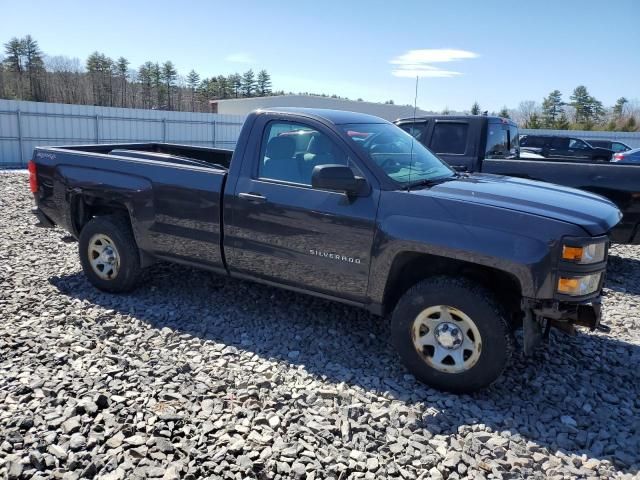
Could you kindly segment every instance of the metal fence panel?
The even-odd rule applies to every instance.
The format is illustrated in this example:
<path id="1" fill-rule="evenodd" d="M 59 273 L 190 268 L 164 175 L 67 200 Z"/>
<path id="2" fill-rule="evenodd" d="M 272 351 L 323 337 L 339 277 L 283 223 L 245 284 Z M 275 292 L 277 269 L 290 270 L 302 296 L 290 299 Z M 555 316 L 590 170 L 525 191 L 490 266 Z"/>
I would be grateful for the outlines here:
<path id="1" fill-rule="evenodd" d="M 243 116 L 188 112 L 178 112 L 62 104 L 0 100 L 0 168 L 24 167 L 36 146 L 97 143 L 164 142 L 225 148 L 232 148 L 236 143 L 244 118 Z"/>

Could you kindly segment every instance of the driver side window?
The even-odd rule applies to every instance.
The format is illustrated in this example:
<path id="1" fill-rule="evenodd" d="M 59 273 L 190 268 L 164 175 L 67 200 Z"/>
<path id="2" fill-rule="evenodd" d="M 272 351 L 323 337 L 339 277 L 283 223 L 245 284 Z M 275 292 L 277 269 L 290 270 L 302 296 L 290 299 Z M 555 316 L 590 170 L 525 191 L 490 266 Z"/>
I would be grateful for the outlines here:
<path id="1" fill-rule="evenodd" d="M 587 146 L 584 141 L 577 139 L 570 139 L 569 144 L 569 148 L 572 149 L 585 149 L 588 147 Z"/>
<path id="2" fill-rule="evenodd" d="M 267 125 L 263 138 L 262 147 L 258 171 L 258 178 L 276 180 L 311 186 L 312 173 L 315 166 L 328 164 L 349 165 L 348 155 L 325 134 L 306 125 L 288 122 L 274 121 Z"/>

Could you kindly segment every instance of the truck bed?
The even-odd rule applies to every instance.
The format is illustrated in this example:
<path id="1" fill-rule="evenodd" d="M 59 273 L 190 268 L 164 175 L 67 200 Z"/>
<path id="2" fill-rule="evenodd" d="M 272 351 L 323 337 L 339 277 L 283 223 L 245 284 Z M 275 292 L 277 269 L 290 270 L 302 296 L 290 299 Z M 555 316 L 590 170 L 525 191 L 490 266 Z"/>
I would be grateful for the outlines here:
<path id="1" fill-rule="evenodd" d="M 154 257 L 170 259 L 174 261 L 224 269 L 220 242 L 221 236 L 222 194 L 233 151 L 229 150 L 160 143 L 87 145 L 54 147 L 36 147 L 34 154 L 41 180 L 39 208 L 49 220 L 77 236 L 77 226 L 92 216 L 109 209 L 126 209 L 133 220 L 132 229 L 138 245 L 142 251 Z"/>
<path id="2" fill-rule="evenodd" d="M 233 149 L 222 149 L 163 143 L 132 143 L 126 144 L 72 145 L 73 146 L 51 147 L 57 150 L 68 150 L 103 155 L 117 156 L 185 165 L 208 166 L 228 170 L 233 152 Z"/>

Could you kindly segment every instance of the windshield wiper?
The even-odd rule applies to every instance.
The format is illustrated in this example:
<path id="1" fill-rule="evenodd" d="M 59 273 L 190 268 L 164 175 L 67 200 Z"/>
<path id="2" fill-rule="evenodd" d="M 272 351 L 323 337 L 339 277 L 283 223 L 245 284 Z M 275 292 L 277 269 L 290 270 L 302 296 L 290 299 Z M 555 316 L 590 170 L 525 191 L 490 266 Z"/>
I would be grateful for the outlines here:
<path id="1" fill-rule="evenodd" d="M 411 182 L 406 184 L 402 186 L 402 189 L 408 191 L 415 188 L 422 187 L 427 187 L 432 186 L 448 181 L 452 180 L 458 177 L 458 174 L 454 174 L 454 175 L 442 177 L 439 177 L 431 179 L 422 179 Z"/>

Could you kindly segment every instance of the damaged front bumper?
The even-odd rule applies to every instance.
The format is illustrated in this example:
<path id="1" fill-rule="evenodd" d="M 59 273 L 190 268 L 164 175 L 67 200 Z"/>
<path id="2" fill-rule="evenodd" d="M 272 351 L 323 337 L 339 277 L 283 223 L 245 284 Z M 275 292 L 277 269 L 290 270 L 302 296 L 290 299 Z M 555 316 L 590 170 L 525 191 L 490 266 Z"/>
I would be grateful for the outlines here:
<path id="1" fill-rule="evenodd" d="M 600 326 L 602 316 L 601 309 L 601 297 L 598 296 L 587 301 L 578 303 L 558 301 L 556 300 L 544 301 L 532 299 L 522 299 L 522 309 L 524 313 L 523 323 L 524 337 L 524 354 L 529 356 L 549 333 L 551 326 L 570 334 L 575 334 L 575 326 L 582 326 L 594 330 Z"/>

